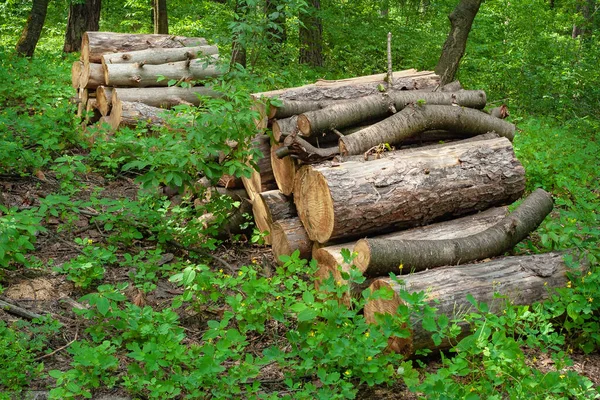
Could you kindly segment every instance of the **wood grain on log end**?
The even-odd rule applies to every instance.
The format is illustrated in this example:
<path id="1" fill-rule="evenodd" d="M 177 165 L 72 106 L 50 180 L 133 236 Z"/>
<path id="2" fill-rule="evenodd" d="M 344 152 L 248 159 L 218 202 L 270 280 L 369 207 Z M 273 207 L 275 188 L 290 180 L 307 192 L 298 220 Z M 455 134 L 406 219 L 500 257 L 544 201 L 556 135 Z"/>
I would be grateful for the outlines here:
<path id="1" fill-rule="evenodd" d="M 326 243 L 331 236 L 334 226 L 334 211 L 332 199 L 329 187 L 327 181 L 323 175 L 308 166 L 306 172 L 302 177 L 300 184 L 300 192 L 296 193 L 296 204 L 299 212 L 299 216 L 307 231 L 308 235 L 311 239 L 320 243 Z M 302 204 L 298 208 L 298 203 Z"/>
<path id="2" fill-rule="evenodd" d="M 272 250 L 277 261 L 281 263 L 280 256 L 285 255 L 290 255 L 297 250 L 299 250 L 300 258 L 309 260 L 311 258 L 312 248 L 312 242 L 306 234 L 306 232 L 299 219 L 295 217 L 274 222 L 272 226 Z"/>
<path id="3" fill-rule="evenodd" d="M 102 116 L 106 116 L 110 113 L 112 102 L 112 88 L 104 86 L 99 86 L 97 89 L 97 107 L 100 112 Z"/>
<path id="4" fill-rule="evenodd" d="M 79 84 L 81 77 L 83 69 L 83 62 L 79 60 L 78 60 L 73 63 L 71 71 L 72 87 L 76 89 L 80 87 Z"/>
<path id="5" fill-rule="evenodd" d="M 263 199 L 261 198 L 260 193 L 257 193 L 252 201 L 252 210 L 256 227 L 262 232 L 269 232 L 264 238 L 265 245 L 272 245 L 271 232 L 271 225 L 268 220 L 267 208 Z"/>
<path id="6" fill-rule="evenodd" d="M 275 144 L 271 147 L 270 152 L 271 164 L 276 184 L 278 188 L 283 194 L 288 196 L 293 193 L 295 176 L 297 167 L 296 161 L 290 157 L 278 158 L 276 152 L 277 150 L 283 147 L 283 144 Z"/>

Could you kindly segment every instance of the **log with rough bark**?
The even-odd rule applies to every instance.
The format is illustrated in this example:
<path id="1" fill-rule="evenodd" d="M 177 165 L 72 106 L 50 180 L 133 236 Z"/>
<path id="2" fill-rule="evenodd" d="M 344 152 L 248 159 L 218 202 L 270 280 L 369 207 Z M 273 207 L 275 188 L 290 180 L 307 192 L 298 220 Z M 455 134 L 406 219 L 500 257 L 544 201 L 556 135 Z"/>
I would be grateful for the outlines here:
<path id="1" fill-rule="evenodd" d="M 113 88 L 104 86 L 99 86 L 96 91 L 97 107 L 102 116 L 107 116 L 110 112 L 112 104 Z"/>
<path id="2" fill-rule="evenodd" d="M 163 109 L 146 105 L 142 103 L 121 101 L 115 102 L 113 101 L 112 109 L 109 117 L 110 119 L 110 124 L 113 130 L 116 130 L 122 127 L 135 127 L 139 124 L 144 124 L 149 128 L 153 128 L 157 129 L 166 124 L 164 115 L 167 111 Z"/>
<path id="3" fill-rule="evenodd" d="M 480 233 L 493 226 L 506 217 L 508 213 L 508 207 L 494 207 L 487 210 L 467 216 L 451 220 L 382 235 L 374 237 L 381 240 L 398 241 L 410 240 L 419 241 L 441 241 L 450 239 L 461 238 Z M 341 254 L 341 249 L 353 250 L 358 242 L 347 242 L 313 249 L 313 258 L 318 262 L 318 270 L 316 275 L 321 279 L 327 279 L 331 274 L 336 282 L 346 283 L 341 273 L 349 273 L 352 265 L 345 263 Z M 407 265 L 402 271 L 406 273 L 411 272 Z M 398 264 L 393 272 L 398 273 Z M 345 298 L 345 303 L 349 305 L 349 299 Z M 353 264 L 358 263 L 355 257 Z M 357 266 L 358 271 L 362 270 Z"/>
<path id="4" fill-rule="evenodd" d="M 500 205 L 512 203 L 523 194 L 525 183 L 524 169 L 515 157 L 511 142 L 504 138 L 453 144 L 431 149 L 393 152 L 384 158 L 366 162 L 345 162 L 341 164 L 326 163 L 316 166 L 303 166 L 295 178 L 294 197 L 299 216 L 311 239 L 321 243 L 344 238 L 358 237 L 377 232 L 382 233 L 388 230 L 396 230 L 429 223 L 440 219 L 454 217 Z"/>
<path id="5" fill-rule="evenodd" d="M 194 59 L 209 55 L 214 55 L 218 54 L 218 50 L 217 46 L 211 46 L 206 45 L 202 46 L 177 48 L 154 48 L 142 50 L 119 53 L 111 53 L 102 55 L 102 64 L 129 64 L 133 63 L 154 64 L 164 64 L 172 62 L 182 61 Z"/>
<path id="6" fill-rule="evenodd" d="M 82 38 L 81 59 L 85 62 L 100 63 L 103 55 L 109 53 L 114 53 L 143 50 L 151 48 L 177 48 L 199 46 L 207 45 L 207 41 L 203 38 L 199 38 L 169 35 L 163 34 L 131 34 L 107 32 L 85 32 Z"/>
<path id="7" fill-rule="evenodd" d="M 282 104 L 279 106 L 275 106 L 271 105 L 268 115 L 269 119 L 283 119 L 304 113 L 310 111 L 318 110 L 324 108 L 337 104 L 341 104 L 352 100 L 324 100 L 318 101 L 296 100 L 280 100 Z"/>
<path id="8" fill-rule="evenodd" d="M 285 219 L 273 223 L 271 232 L 272 240 L 272 249 L 276 260 L 281 264 L 280 256 L 285 255 L 291 255 L 294 251 L 299 250 L 300 259 L 310 259 L 312 251 L 312 242 L 308 237 L 305 230 L 297 216 L 293 218 Z"/>
<path id="9" fill-rule="evenodd" d="M 297 125 L 297 115 L 273 121 L 271 128 L 273 133 L 274 140 L 279 143 L 283 143 L 285 137 L 295 132 L 298 132 Z"/>
<path id="10" fill-rule="evenodd" d="M 104 72 L 101 64 L 93 63 L 84 63 L 82 72 L 80 77 L 79 84 L 79 88 L 95 89 L 101 85 L 105 85 Z"/>
<path id="11" fill-rule="evenodd" d="M 215 91 L 208 87 L 203 86 L 199 86 L 188 88 L 176 87 L 171 87 L 128 88 L 114 88 L 113 91 L 118 98 L 123 101 L 127 101 L 140 102 L 151 106 L 163 108 L 170 108 L 184 104 L 195 106 L 201 105 L 201 97 L 222 97 L 222 94 Z"/>
<path id="12" fill-rule="evenodd" d="M 216 63 L 218 56 L 209 56 L 210 60 L 200 59 L 189 60 L 157 65 L 148 65 L 140 63 L 126 64 L 103 64 L 104 72 L 104 79 L 107 85 L 122 87 L 130 87 L 169 86 L 169 81 L 184 82 L 188 82 L 194 80 L 201 80 L 218 76 L 223 74 L 220 68 Z"/>
<path id="13" fill-rule="evenodd" d="M 439 105 L 455 105 L 483 110 L 486 104 L 486 93 L 482 91 L 438 92 L 418 91 L 394 91 L 363 97 L 352 101 L 334 105 L 313 111 L 309 111 L 299 115 L 297 123 L 300 131 L 304 136 L 311 136 L 335 128 L 343 128 L 373 119 L 385 117 L 403 109 L 410 104 L 417 104 L 422 101 L 426 104 Z"/>
<path id="14" fill-rule="evenodd" d="M 513 124 L 491 116 L 483 111 L 462 107 L 438 105 L 427 105 L 421 106 L 417 105 L 408 107 L 381 122 L 347 136 L 340 138 L 340 153 L 352 155 L 361 154 L 382 143 L 393 145 L 420 132 L 436 129 L 455 131 L 472 136 L 494 131 L 510 140 L 514 138 L 515 128 Z"/>
<path id="15" fill-rule="evenodd" d="M 73 62 L 71 72 L 72 87 L 76 89 L 80 87 L 79 84 L 81 77 L 83 69 L 83 62 L 79 60 Z"/>
<path id="16" fill-rule="evenodd" d="M 460 81 L 456 80 L 449 83 L 440 87 L 439 90 L 443 92 L 456 92 L 462 90 L 463 90 L 462 83 L 461 85 Z"/>
<path id="17" fill-rule="evenodd" d="M 270 138 L 266 135 L 258 134 L 252 142 L 252 146 L 260 152 L 260 156 L 252 161 L 257 165 L 258 170 L 253 169 L 250 178 L 242 177 L 243 183 L 251 201 L 252 201 L 262 192 L 273 190 L 277 188 L 271 164 L 270 149 Z"/>
<path id="18" fill-rule="evenodd" d="M 382 289 L 393 292 L 393 296 L 390 300 L 382 299 L 369 300 L 363 312 L 368 323 L 377 323 L 377 314 L 395 314 L 402 303 L 399 294 L 402 289 L 410 293 L 425 292 L 432 307 L 437 308 L 437 314 L 447 316 L 451 321 L 455 319 L 461 320 L 464 314 L 477 311 L 466 298 L 469 293 L 479 302 L 487 303 L 491 313 L 500 314 L 505 307 L 507 299 L 512 305 L 528 305 L 547 298 L 554 288 L 564 287 L 568 281 L 567 273 L 571 271 L 563 260 L 563 253 L 548 253 L 539 255 L 506 257 L 482 263 L 439 268 L 432 270 L 403 276 L 400 284 L 389 278 L 375 280 L 370 286 L 371 292 Z M 469 327 L 466 322 L 460 323 L 461 333 L 451 343 L 446 339 L 436 346 L 431 338 L 432 333 L 425 330 L 421 322 L 413 318 L 410 322 L 410 336 L 406 338 L 392 337 L 388 343 L 388 349 L 409 356 L 419 349 L 439 350 L 451 347 L 469 333 Z M 496 298 L 496 293 L 502 294 L 504 298 Z"/>
<path id="19" fill-rule="evenodd" d="M 278 190 L 270 190 L 259 194 L 252 202 L 253 206 L 253 213 L 256 226 L 262 232 L 270 232 L 265 238 L 265 244 L 272 244 L 272 227 L 275 222 L 285 219 L 293 218 L 297 216 L 295 206 L 291 199 L 284 195 Z"/>
<path id="20" fill-rule="evenodd" d="M 544 219 L 552 210 L 553 202 L 550 194 L 541 189 L 537 189 L 524 200 L 515 211 L 496 224 L 481 232 L 464 237 L 442 240 L 391 240 L 380 238 L 360 239 L 352 250 L 358 254 L 354 262 L 356 266 L 367 277 L 387 276 L 390 272 L 398 273 L 398 266 L 403 265 L 403 272 L 418 272 L 425 269 L 448 265 L 456 265 L 493 257 L 500 256 L 511 249 L 538 227 Z"/>
<path id="21" fill-rule="evenodd" d="M 296 171 L 298 167 L 296 161 L 290 157 L 278 158 L 276 152 L 285 145 L 281 144 L 275 144 L 271 146 L 270 153 L 272 170 L 277 187 L 283 194 L 288 196 L 292 194 L 293 190 Z"/>
<path id="22" fill-rule="evenodd" d="M 379 85 L 383 84 L 386 74 L 372 75 L 353 78 L 329 81 L 325 80 L 320 80 L 315 83 L 300 87 L 277 90 L 253 94 L 258 98 L 262 96 L 284 100 L 320 101 L 353 99 L 365 96 L 380 93 Z M 414 69 L 394 72 L 394 80 L 392 88 L 396 90 L 428 89 L 432 90 L 439 85 L 439 77 L 430 71 L 418 71 Z"/>

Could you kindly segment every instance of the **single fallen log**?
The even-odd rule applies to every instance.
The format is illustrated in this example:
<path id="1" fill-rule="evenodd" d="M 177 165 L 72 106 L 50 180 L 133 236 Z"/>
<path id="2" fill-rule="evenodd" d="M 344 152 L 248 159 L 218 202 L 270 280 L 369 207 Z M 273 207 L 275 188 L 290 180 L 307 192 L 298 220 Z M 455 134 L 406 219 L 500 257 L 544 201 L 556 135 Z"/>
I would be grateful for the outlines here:
<path id="1" fill-rule="evenodd" d="M 508 214 L 508 207 L 494 207 L 478 213 L 451 220 L 391 233 L 375 237 L 375 239 L 394 241 L 412 240 L 417 241 L 440 241 L 466 237 L 480 233 L 502 221 Z M 317 275 L 320 279 L 327 279 L 331 274 L 336 282 L 346 283 L 341 273 L 349 273 L 352 266 L 357 264 L 356 257 L 351 264 L 345 263 L 341 254 L 341 249 L 353 250 L 358 242 L 348 242 L 319 248 L 313 248 L 313 257 L 317 262 L 319 267 Z M 411 272 L 410 266 L 406 265 L 401 271 L 406 273 Z M 397 263 L 394 273 L 399 273 Z M 349 299 L 346 299 L 346 304 L 349 304 Z M 362 270 L 358 265 L 357 269 Z"/>
<path id="2" fill-rule="evenodd" d="M 81 76 L 83 69 L 83 62 L 79 60 L 75 61 L 74 60 L 71 71 L 72 87 L 76 89 L 80 87 L 79 83 L 81 78 Z"/>
<path id="3" fill-rule="evenodd" d="M 387 74 L 378 74 L 374 75 L 329 81 L 325 80 L 320 80 L 313 84 L 307 85 L 300 87 L 277 90 L 267 92 L 257 93 L 252 96 L 259 98 L 262 96 L 272 98 L 277 98 L 284 100 L 320 101 L 353 99 L 365 96 L 380 93 L 379 85 L 384 84 L 384 79 Z M 394 79 L 392 89 L 396 90 L 433 89 L 439 85 L 439 76 L 430 71 L 417 71 L 413 69 L 402 71 L 398 71 L 393 74 Z"/>
<path id="4" fill-rule="evenodd" d="M 310 259 L 312 250 L 312 242 L 308 237 L 305 230 L 300 221 L 296 216 L 295 218 L 283 219 L 273 223 L 271 232 L 272 240 L 272 250 L 277 261 L 281 264 L 280 256 L 285 255 L 291 255 L 294 251 L 299 250 L 300 258 L 305 259 Z"/>
<path id="5" fill-rule="evenodd" d="M 493 226 L 484 231 L 469 236 L 442 240 L 394 240 L 375 238 L 359 240 L 353 250 L 358 255 L 354 261 L 356 266 L 367 277 L 387 276 L 390 272 L 398 273 L 399 266 L 403 264 L 402 272 L 417 272 L 427 269 L 447 265 L 456 265 L 493 257 L 500 256 L 511 249 L 537 227 L 552 210 L 553 202 L 550 194 L 541 189 L 537 189 L 524 200 L 515 211 Z"/>
<path id="6" fill-rule="evenodd" d="M 79 84 L 79 88 L 94 89 L 102 85 L 105 85 L 104 72 L 103 68 L 101 64 L 93 63 L 84 63 L 82 72 L 80 77 Z"/>
<path id="7" fill-rule="evenodd" d="M 394 91 L 364 97 L 351 101 L 304 113 L 298 116 L 298 127 L 303 136 L 311 136 L 334 128 L 338 129 L 350 126 L 366 121 L 387 116 L 403 109 L 410 104 L 418 104 L 422 101 L 429 105 L 455 105 L 483 110 L 486 104 L 486 96 L 484 91 L 462 91 L 454 93 L 444 92 L 412 91 Z"/>
<path id="8" fill-rule="evenodd" d="M 81 58 L 84 63 L 90 62 L 95 63 L 100 63 L 104 54 L 121 52 L 142 50 L 152 48 L 177 48 L 207 45 L 205 38 L 198 38 L 169 35 L 147 34 L 131 34 L 107 32 L 85 32 L 82 37 L 81 54 Z"/>
<path id="9" fill-rule="evenodd" d="M 146 65 L 141 63 L 127 64 L 103 64 L 104 70 L 104 78 L 106 85 L 124 87 L 168 86 L 170 81 L 183 82 L 188 82 L 194 80 L 201 80 L 222 75 L 222 71 L 216 63 L 218 56 L 210 56 L 211 60 L 198 59 L 157 65 Z"/>
<path id="10" fill-rule="evenodd" d="M 202 46 L 175 48 L 153 48 L 142 50 L 117 53 L 111 53 L 102 55 L 102 64 L 109 64 L 138 63 L 149 64 L 164 64 L 172 62 L 182 61 L 194 59 L 209 55 L 214 55 L 218 54 L 218 50 L 217 46 L 202 45 Z"/>
<path id="11" fill-rule="evenodd" d="M 315 166 L 304 165 L 297 174 L 294 190 L 294 197 L 299 216 L 311 239 L 320 243 L 407 228 L 486 209 L 490 207 L 512 203 L 522 195 L 525 185 L 524 169 L 514 155 L 512 145 L 506 137 L 488 140 L 454 144 L 431 149 L 392 152 L 384 158 L 367 162 L 346 162 L 339 164 L 327 163 Z"/>
<path id="12" fill-rule="evenodd" d="M 252 146 L 260 152 L 260 156 L 252 160 L 256 165 L 257 169 L 253 169 L 250 178 L 242 177 L 243 183 L 250 199 L 252 202 L 262 192 L 272 190 L 277 188 L 271 164 L 270 147 L 270 138 L 266 135 L 259 134 L 252 140 Z"/>
<path id="13" fill-rule="evenodd" d="M 157 129 L 166 124 L 165 117 L 166 110 L 146 105 L 142 103 L 134 102 L 119 101 L 115 102 L 113 98 L 112 110 L 109 117 L 111 128 L 116 130 L 122 127 L 135 127 L 139 124 L 144 123 L 148 128 Z"/>
<path id="14" fill-rule="evenodd" d="M 170 108 L 184 104 L 195 106 L 201 105 L 201 97 L 222 97 L 222 94 L 217 92 L 206 86 L 197 86 L 189 88 L 176 87 L 171 87 L 128 88 L 113 88 L 113 94 L 123 101 L 140 102 L 154 107 L 165 108 Z"/>
<path id="15" fill-rule="evenodd" d="M 279 158 L 276 153 L 280 148 L 285 147 L 283 144 L 275 144 L 271 146 L 270 153 L 272 170 L 277 187 L 284 195 L 288 196 L 293 193 L 294 182 L 297 168 L 298 168 L 296 160 L 290 157 Z"/>
<path id="16" fill-rule="evenodd" d="M 447 316 L 450 320 L 459 319 L 465 314 L 475 310 L 465 297 L 470 294 L 479 302 L 485 302 L 492 313 L 499 314 L 505 307 L 506 300 L 515 305 L 527 305 L 547 298 L 554 288 L 564 287 L 569 279 L 565 276 L 570 270 L 564 263 L 562 253 L 548 253 L 539 255 L 512 257 L 506 257 L 488 262 L 441 268 L 403 276 L 401 285 L 389 278 L 375 280 L 370 287 L 372 292 L 380 289 L 391 290 L 393 296 L 391 300 L 378 299 L 369 301 L 364 308 L 365 319 L 370 323 L 377 323 L 376 314 L 395 314 L 402 303 L 399 294 L 402 289 L 411 293 L 426 292 L 431 305 L 437 309 L 437 314 Z M 469 326 L 465 323 L 458 324 L 463 332 L 451 343 L 445 338 L 440 345 L 435 345 L 429 332 L 422 327 L 422 322 L 415 319 L 411 320 L 410 327 L 411 335 L 407 338 L 391 338 L 388 343 L 388 349 L 409 356 L 419 349 L 438 350 L 451 347 L 469 333 Z M 495 297 L 496 293 L 503 295 L 505 299 Z"/>
<path id="17" fill-rule="evenodd" d="M 42 315 L 32 312 L 20 307 L 6 301 L 0 300 L 0 308 L 9 313 L 26 319 L 31 320 L 39 318 L 42 318 Z"/>
<path id="18" fill-rule="evenodd" d="M 472 136 L 494 131 L 501 136 L 505 137 L 512 141 L 515 131 L 515 125 L 494 117 L 482 111 L 462 107 L 437 105 L 416 106 L 405 107 L 406 108 L 381 122 L 347 136 L 340 138 L 340 153 L 346 155 L 354 155 L 361 154 L 382 143 L 393 145 L 420 132 L 436 129 L 455 131 Z"/>
<path id="19" fill-rule="evenodd" d="M 103 117 L 109 115 L 111 109 L 112 103 L 113 92 L 113 88 L 104 86 L 99 86 L 96 92 L 97 108 Z M 127 101 L 131 100 L 121 99 Z"/>

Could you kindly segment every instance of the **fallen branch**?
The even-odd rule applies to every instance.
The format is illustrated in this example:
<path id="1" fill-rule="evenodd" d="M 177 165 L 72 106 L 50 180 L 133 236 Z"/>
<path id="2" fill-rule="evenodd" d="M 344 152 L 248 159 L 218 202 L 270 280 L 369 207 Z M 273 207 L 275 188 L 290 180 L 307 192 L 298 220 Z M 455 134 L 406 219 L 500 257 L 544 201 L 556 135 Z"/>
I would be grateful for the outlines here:
<path id="1" fill-rule="evenodd" d="M 30 320 L 36 319 L 38 318 L 42 318 L 42 315 L 32 312 L 13 304 L 6 301 L 0 300 L 0 308 L 11 314 Z"/>

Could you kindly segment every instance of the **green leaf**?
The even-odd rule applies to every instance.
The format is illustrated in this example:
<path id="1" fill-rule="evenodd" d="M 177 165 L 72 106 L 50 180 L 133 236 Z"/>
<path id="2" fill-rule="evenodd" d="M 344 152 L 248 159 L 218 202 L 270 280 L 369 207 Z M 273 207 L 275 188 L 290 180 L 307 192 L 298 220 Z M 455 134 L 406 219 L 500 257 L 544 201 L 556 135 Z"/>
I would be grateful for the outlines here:
<path id="1" fill-rule="evenodd" d="M 104 316 L 106 316 L 110 308 L 110 304 L 109 300 L 105 297 L 98 297 L 96 300 L 96 306 L 98 310 L 98 312 Z"/>
<path id="2" fill-rule="evenodd" d="M 317 313 L 315 310 L 307 308 L 308 309 L 306 309 L 299 313 L 297 318 L 299 322 L 307 321 L 315 319 L 317 315 Z"/>

